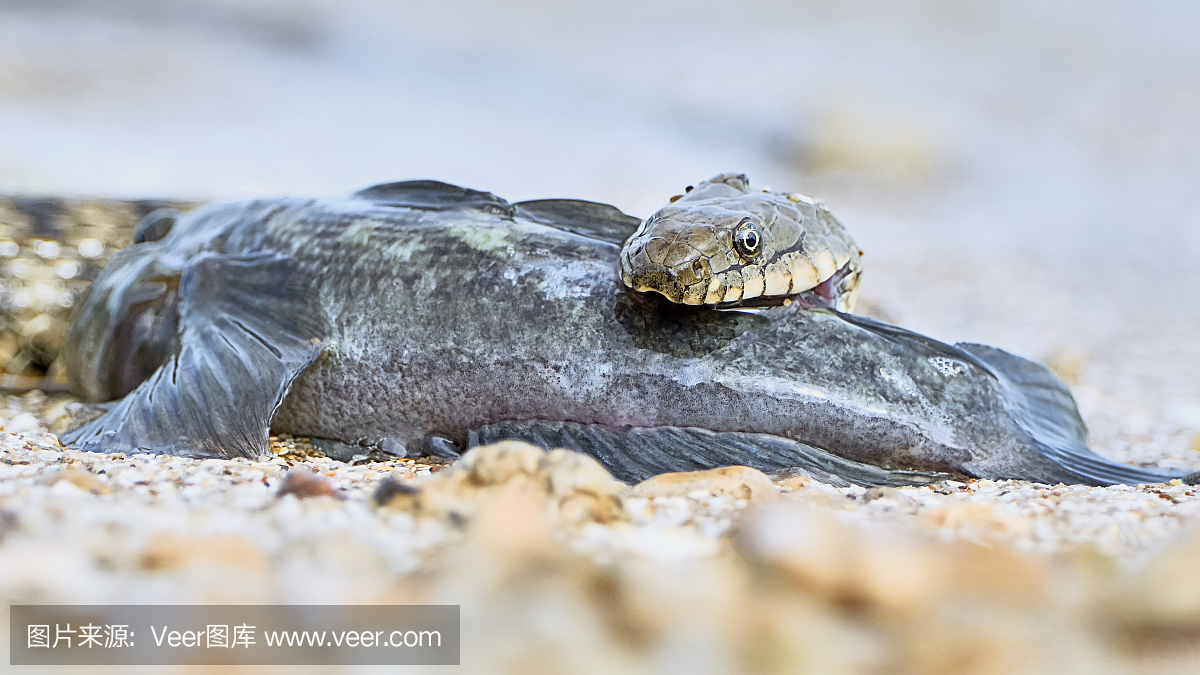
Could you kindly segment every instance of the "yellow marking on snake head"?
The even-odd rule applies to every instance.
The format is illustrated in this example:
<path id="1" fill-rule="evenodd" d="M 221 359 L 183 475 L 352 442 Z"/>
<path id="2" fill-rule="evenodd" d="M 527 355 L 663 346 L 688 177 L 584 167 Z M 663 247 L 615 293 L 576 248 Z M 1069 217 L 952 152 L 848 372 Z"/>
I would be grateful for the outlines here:
<path id="1" fill-rule="evenodd" d="M 756 265 L 747 265 L 742 271 L 744 281 L 743 286 L 743 299 L 757 297 L 762 295 L 765 289 L 765 282 L 762 268 Z"/>
<path id="2" fill-rule="evenodd" d="M 819 277 L 823 280 L 828 278 L 838 271 L 839 268 L 831 252 L 827 249 L 822 249 L 811 254 L 811 258 L 817 269 Z"/>
<path id="3" fill-rule="evenodd" d="M 724 301 L 726 290 L 721 278 L 714 276 L 710 281 L 707 292 L 705 296 L 703 304 L 716 304 Z"/>
<path id="4" fill-rule="evenodd" d="M 743 291 L 744 281 L 740 270 L 734 270 L 727 273 L 723 276 L 723 281 L 727 289 L 723 302 L 735 302 L 741 300 Z"/>
<path id="5" fill-rule="evenodd" d="M 778 260 L 766 266 L 764 271 L 765 287 L 763 294 L 771 296 L 780 296 L 788 294 L 792 281 L 789 267 L 786 261 L 782 260 Z"/>
<path id="6" fill-rule="evenodd" d="M 808 257 L 803 255 L 794 254 L 789 262 L 790 271 L 793 282 L 793 292 L 801 291 L 810 289 L 820 284 L 821 278 L 816 267 Z"/>
<path id="7" fill-rule="evenodd" d="M 707 293 L 707 285 L 703 282 L 697 282 L 686 287 L 680 301 L 682 304 L 695 305 L 703 304 Z"/>

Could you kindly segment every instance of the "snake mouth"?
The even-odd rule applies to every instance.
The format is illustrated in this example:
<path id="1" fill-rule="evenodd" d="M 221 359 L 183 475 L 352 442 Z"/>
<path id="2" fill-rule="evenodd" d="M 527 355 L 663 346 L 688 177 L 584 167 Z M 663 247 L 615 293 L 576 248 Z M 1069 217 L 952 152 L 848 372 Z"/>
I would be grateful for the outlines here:
<path id="1" fill-rule="evenodd" d="M 771 308 L 796 303 L 805 308 L 816 308 L 835 309 L 848 312 L 852 307 L 858 284 L 859 271 L 853 261 L 849 261 L 833 274 L 817 285 L 804 291 L 790 295 L 760 296 L 744 300 L 713 305 L 717 309 Z"/>

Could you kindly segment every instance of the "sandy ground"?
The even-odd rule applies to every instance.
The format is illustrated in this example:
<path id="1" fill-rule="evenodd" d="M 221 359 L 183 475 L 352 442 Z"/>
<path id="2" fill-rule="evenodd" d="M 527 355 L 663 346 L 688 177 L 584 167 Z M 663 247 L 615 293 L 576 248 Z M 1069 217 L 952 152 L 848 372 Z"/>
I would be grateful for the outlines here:
<path id="1" fill-rule="evenodd" d="M 565 196 L 607 201 L 643 217 L 686 185 L 722 171 L 745 170 L 756 184 L 805 192 L 824 199 L 865 249 L 864 299 L 872 312 L 945 341 L 983 341 L 1050 364 L 1072 386 L 1098 452 L 1121 461 L 1200 470 L 1200 211 L 1192 193 L 1200 180 L 1200 49 L 1194 39 L 1200 11 L 1186 4 L 895 1 L 891 2 L 607 3 L 426 3 L 221 1 L 83 3 L 0 3 L 0 192 L 221 200 L 261 195 L 335 193 L 386 180 L 430 176 L 518 199 Z M 464 605 L 464 664 L 479 672 L 1188 672 L 1200 666 L 1200 544 L 1194 487 L 1076 488 L 988 482 L 867 493 L 807 483 L 772 485 L 745 473 L 628 490 L 588 466 L 513 447 L 453 468 L 404 462 L 342 466 L 293 453 L 259 463 L 104 457 L 65 451 L 45 432 L 66 409 L 60 401 L 9 399 L 0 469 L 0 596 L 7 602 L 452 602 Z M 285 489 L 286 472 L 314 468 L 329 482 L 312 495 Z M 422 491 L 378 504 L 372 496 L 386 476 Z"/>
<path id="2" fill-rule="evenodd" d="M 1014 673 L 1190 671 L 1200 664 L 1200 589 L 1193 576 L 1200 559 L 1200 503 L 1195 486 L 1177 484 L 1093 488 L 1005 481 L 948 482 L 923 488 L 836 488 L 800 477 L 777 483 L 755 470 L 736 467 L 695 474 L 668 474 L 629 488 L 586 456 L 511 443 L 477 449 L 452 466 L 404 460 L 347 464 L 313 456 L 295 439 L 276 439 L 274 459 L 258 462 L 93 454 L 65 449 L 42 428 L 71 404 L 34 396 L 9 400 L 7 427 L 32 429 L 4 436 L 0 469 L 0 597 L 11 603 L 94 604 L 119 603 L 406 603 L 457 604 L 462 607 L 463 667 L 471 672 L 627 672 Z"/>

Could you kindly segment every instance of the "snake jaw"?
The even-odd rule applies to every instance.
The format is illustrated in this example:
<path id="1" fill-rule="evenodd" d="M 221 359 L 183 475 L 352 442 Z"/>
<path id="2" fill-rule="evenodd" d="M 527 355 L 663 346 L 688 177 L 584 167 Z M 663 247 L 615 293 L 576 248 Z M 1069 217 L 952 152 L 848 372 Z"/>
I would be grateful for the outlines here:
<path id="1" fill-rule="evenodd" d="M 658 293 L 674 303 L 697 306 L 706 305 L 722 310 L 761 309 L 786 305 L 796 302 L 802 307 L 833 309 L 850 314 L 855 306 L 862 269 L 852 259 L 831 275 L 811 288 L 787 295 L 762 295 L 730 301 L 713 301 L 719 294 L 726 298 L 724 287 L 719 285 L 719 279 L 711 273 L 696 283 L 688 286 L 679 283 L 679 273 L 663 268 L 638 274 L 636 278 L 629 273 L 622 263 L 621 282 L 625 288 L 632 291 Z"/>
<path id="2" fill-rule="evenodd" d="M 721 275 L 714 274 L 705 258 L 698 258 L 687 263 L 675 266 L 649 265 L 639 270 L 631 270 L 626 259 L 621 260 L 620 277 L 624 287 L 633 291 L 658 293 L 674 303 L 690 305 L 707 305 L 722 309 L 780 306 L 795 301 L 802 301 L 807 306 L 820 306 L 850 313 L 854 307 L 861 274 L 857 261 L 852 259 L 811 287 L 790 294 L 770 293 L 762 274 L 742 278 L 741 293 L 733 292 L 739 290 L 723 284 Z"/>
<path id="3" fill-rule="evenodd" d="M 856 298 L 861 271 L 856 267 L 852 267 L 851 263 L 847 263 L 834 274 L 829 277 L 808 292 L 817 298 L 825 306 L 839 311 L 848 312 L 852 311 Z"/>
<path id="4" fill-rule="evenodd" d="M 649 242 L 632 243 L 636 237 L 626 243 L 626 251 L 622 252 L 620 264 L 621 280 L 627 288 L 640 292 L 657 292 L 675 303 L 693 305 L 705 304 L 708 289 L 713 276 L 710 264 L 696 249 L 683 242 L 672 241 L 662 245 L 663 238 L 656 237 Z M 662 259 L 667 258 L 666 253 L 653 250 L 653 244 L 659 244 L 658 249 L 670 247 L 674 252 L 675 264 L 670 265 L 654 261 L 655 257 Z"/>
<path id="5" fill-rule="evenodd" d="M 724 310 L 755 308 L 767 308 L 791 304 L 795 302 L 806 308 L 818 308 L 835 309 L 842 312 L 851 312 L 855 304 L 861 271 L 852 260 L 814 287 L 793 294 L 772 296 L 762 295 L 732 302 L 717 303 L 713 307 Z"/>
<path id="6" fill-rule="evenodd" d="M 658 268 L 649 270 L 641 270 L 634 276 L 622 270 L 622 281 L 625 287 L 635 292 L 655 292 L 662 295 L 672 302 L 684 304 L 684 296 L 686 288 L 680 284 L 674 275 L 670 274 L 666 268 Z"/>

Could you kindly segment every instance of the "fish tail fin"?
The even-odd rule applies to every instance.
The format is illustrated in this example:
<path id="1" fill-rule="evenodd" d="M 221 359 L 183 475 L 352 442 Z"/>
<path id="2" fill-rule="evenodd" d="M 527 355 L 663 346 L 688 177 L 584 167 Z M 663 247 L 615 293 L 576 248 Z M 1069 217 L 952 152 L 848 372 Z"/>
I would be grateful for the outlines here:
<path id="1" fill-rule="evenodd" d="M 1068 483 L 1082 483 L 1098 485 L 1156 483 L 1178 478 L 1191 482 L 1200 479 L 1200 472 L 1189 475 L 1117 463 L 1100 456 L 1087 447 L 1088 433 L 1072 395 L 1064 383 L 1047 367 L 990 346 L 960 342 L 956 346 L 976 357 L 988 367 L 1006 389 L 1005 404 L 1017 425 L 1030 436 L 1037 451 L 1060 469 L 1052 478 Z"/>

